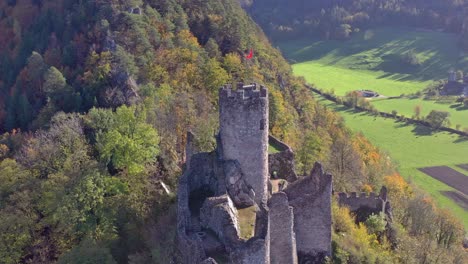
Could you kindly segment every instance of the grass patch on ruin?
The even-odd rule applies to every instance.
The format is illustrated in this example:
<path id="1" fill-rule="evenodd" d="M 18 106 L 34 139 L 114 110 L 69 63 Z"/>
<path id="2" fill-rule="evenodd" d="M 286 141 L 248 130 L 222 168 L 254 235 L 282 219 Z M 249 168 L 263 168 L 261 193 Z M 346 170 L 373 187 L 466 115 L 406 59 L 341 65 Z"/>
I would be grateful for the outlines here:
<path id="1" fill-rule="evenodd" d="M 268 153 L 271 154 L 273 154 L 281 152 L 281 149 L 277 146 L 275 144 L 269 143 L 268 149 Z"/>
<path id="2" fill-rule="evenodd" d="M 444 191 L 453 191 L 454 189 L 439 181 L 417 170 L 419 168 L 434 166 L 446 166 L 453 167 L 457 164 L 467 163 L 468 143 L 468 139 L 463 139 L 457 135 L 444 132 L 430 133 L 431 131 L 427 128 L 422 126 L 408 125 L 389 118 L 375 117 L 363 112 L 355 112 L 355 111 L 336 104 L 321 97 L 317 97 L 318 101 L 322 104 L 337 112 L 345 119 L 346 125 L 355 132 L 362 132 L 372 143 L 388 153 L 394 163 L 398 164 L 400 172 L 408 181 L 412 182 L 430 194 L 441 207 L 449 209 L 462 221 L 464 225 L 468 228 L 468 211 L 466 211 L 456 203 L 441 193 Z"/>
<path id="3" fill-rule="evenodd" d="M 254 236 L 255 225 L 256 217 L 256 210 L 255 206 L 253 206 L 246 208 L 242 209 L 238 209 L 238 213 L 239 219 L 238 217 L 240 232 L 240 237 L 247 240 L 248 239 Z"/>
<path id="4" fill-rule="evenodd" d="M 286 184 L 284 183 L 288 184 L 286 183 L 288 182 L 283 179 L 271 179 L 270 181 L 272 188 L 272 192 L 275 193 L 279 191 L 279 188 L 280 184 Z"/>
<path id="5" fill-rule="evenodd" d="M 337 95 L 344 95 L 351 90 L 364 89 L 373 90 L 387 96 L 394 96 L 413 93 L 422 89 L 433 80 L 447 77 L 447 72 L 452 68 L 468 70 L 468 58 L 457 45 L 457 39 L 455 35 L 446 33 L 403 28 L 390 28 L 382 27 L 357 33 L 349 41 L 321 40 L 311 39 L 306 37 L 302 39 L 277 43 L 284 54 L 293 65 L 293 70 L 296 75 L 304 76 L 309 83 L 313 83 L 319 88 L 325 90 L 334 90 Z M 410 50 L 415 53 L 422 65 L 416 66 L 402 64 L 401 55 Z"/>
<path id="6" fill-rule="evenodd" d="M 415 107 L 419 105 L 421 108 L 421 116 L 424 117 L 428 115 L 431 110 L 446 111 L 450 113 L 450 117 L 451 127 L 455 128 L 458 124 L 463 128 L 468 128 L 468 109 L 461 106 L 461 103 L 441 103 L 434 100 L 425 100 L 421 98 L 416 98 L 412 99 L 408 98 L 400 98 L 396 99 L 391 99 L 372 101 L 372 104 L 380 111 L 391 113 L 394 109 L 399 115 L 403 115 L 409 117 L 413 116 Z"/>

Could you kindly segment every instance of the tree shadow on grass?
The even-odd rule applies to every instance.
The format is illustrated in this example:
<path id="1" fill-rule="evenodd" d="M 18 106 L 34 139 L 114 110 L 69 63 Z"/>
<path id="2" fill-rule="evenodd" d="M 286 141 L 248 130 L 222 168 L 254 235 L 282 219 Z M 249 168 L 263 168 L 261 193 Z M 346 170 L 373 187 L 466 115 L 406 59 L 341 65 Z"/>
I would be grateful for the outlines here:
<path id="1" fill-rule="evenodd" d="M 449 106 L 451 109 L 455 109 L 457 111 L 467 111 L 468 114 L 468 107 L 466 107 L 461 103 L 457 103 L 459 104 L 453 104 Z"/>
<path id="2" fill-rule="evenodd" d="M 463 143 L 468 142 L 468 137 L 463 136 L 459 136 L 455 141 L 452 142 L 455 143 Z"/>
<path id="3" fill-rule="evenodd" d="M 395 126 L 393 127 L 397 128 L 401 128 L 409 126 L 411 124 L 406 123 L 408 122 L 399 121 L 395 121 Z"/>
<path id="4" fill-rule="evenodd" d="M 433 135 L 433 131 L 434 132 L 431 128 L 425 126 L 417 125 L 417 127 L 416 125 L 412 131 L 415 135 L 420 136 L 429 136 Z"/>

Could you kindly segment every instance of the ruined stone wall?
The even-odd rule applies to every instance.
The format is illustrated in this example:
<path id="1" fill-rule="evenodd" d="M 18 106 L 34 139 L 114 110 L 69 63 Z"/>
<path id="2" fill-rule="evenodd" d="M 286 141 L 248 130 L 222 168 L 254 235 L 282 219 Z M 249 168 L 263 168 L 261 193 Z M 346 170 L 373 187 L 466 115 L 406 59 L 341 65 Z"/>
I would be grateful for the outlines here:
<path id="1" fill-rule="evenodd" d="M 190 160 L 194 153 L 193 141 L 194 137 L 193 133 L 190 131 L 188 131 L 187 134 L 187 142 L 185 148 L 185 170 L 189 170 L 190 168 Z"/>
<path id="2" fill-rule="evenodd" d="M 280 152 L 271 154 L 270 153 L 268 157 L 269 171 L 273 179 L 275 175 L 275 177 L 286 180 L 289 182 L 293 182 L 297 180 L 297 175 L 295 171 L 294 153 L 290 147 L 284 143 L 274 137 L 270 135 L 269 138 L 269 144 L 277 146 L 280 150 Z"/>
<path id="3" fill-rule="evenodd" d="M 381 212 L 386 214 L 388 221 L 392 222 L 392 215 L 390 203 L 387 199 L 387 191 L 386 187 L 382 187 L 379 194 L 373 193 L 362 193 L 358 196 L 356 192 L 352 192 L 349 196 L 347 193 L 338 193 L 338 199 L 340 206 L 344 206 L 349 207 L 350 211 L 355 212 L 357 217 L 357 221 L 363 221 L 371 214 L 377 214 Z"/>
<path id="4" fill-rule="evenodd" d="M 284 264 L 282 263 L 294 264 L 298 263 L 296 247 L 296 241 L 294 229 L 294 221 L 293 208 L 289 204 L 287 194 L 280 192 L 272 195 L 269 201 L 269 206 L 270 210 L 269 214 L 270 228 L 270 258 L 271 264 Z"/>
<path id="5" fill-rule="evenodd" d="M 252 239 L 247 241 L 244 245 L 231 254 L 230 259 L 230 264 L 270 264 L 269 255 L 269 250 L 267 246 L 267 239 Z"/>
<path id="6" fill-rule="evenodd" d="M 352 211 L 356 211 L 362 208 L 368 208 L 371 210 L 382 211 L 382 201 L 379 196 L 374 193 L 366 194 L 368 193 L 362 193 L 358 196 L 356 192 L 352 192 L 348 197 L 348 193 L 339 193 L 338 198 L 339 196 L 339 205 L 348 207 Z"/>
<path id="7" fill-rule="evenodd" d="M 269 211 L 266 203 L 258 206 L 256 214 L 255 229 L 255 235 L 231 253 L 230 258 L 230 264 L 270 264 L 270 232 Z"/>
<path id="8" fill-rule="evenodd" d="M 190 165 L 186 167 L 191 168 L 187 171 L 188 177 L 187 175 L 188 189 L 189 193 L 195 190 L 202 188 L 207 188 L 215 194 L 219 194 L 218 181 L 218 176 L 215 171 L 216 161 L 216 153 L 198 153 L 193 155 L 190 159 Z"/>
<path id="9" fill-rule="evenodd" d="M 331 208 L 332 180 L 331 175 L 324 173 L 321 165 L 316 162 L 310 176 L 302 178 L 288 186 L 284 191 L 288 197 L 290 206 L 292 206 L 294 211 L 294 229 L 296 236 L 296 241 L 299 263 L 321 263 L 325 256 L 331 256 Z"/>
<path id="10" fill-rule="evenodd" d="M 211 230 L 216 234 L 219 239 L 225 246 L 227 251 L 230 252 L 234 248 L 238 247 L 241 243 L 237 209 L 234 206 L 228 195 L 222 195 L 224 196 L 212 197 L 206 199 L 200 211 L 201 226 Z"/>
<path id="11" fill-rule="evenodd" d="M 253 189 L 255 193 L 255 202 L 258 204 L 266 204 L 268 195 L 268 135 L 269 131 L 268 124 L 269 120 L 268 113 L 268 96 L 266 88 L 262 87 L 258 88 L 255 84 L 247 86 L 239 84 L 238 89 L 234 91 L 228 87 L 221 88 L 219 92 L 220 117 L 220 131 L 219 135 L 222 143 L 222 151 L 224 160 L 237 160 L 240 165 L 246 181 Z"/>
<path id="12" fill-rule="evenodd" d="M 191 220 L 191 216 L 189 206 L 189 186 L 188 182 L 189 173 L 186 171 L 182 176 L 179 181 L 178 195 L 177 210 L 177 240 L 178 248 L 181 252 L 184 263 L 199 263 L 206 259 L 206 255 L 203 247 L 201 239 L 194 233 L 190 233 Z"/>

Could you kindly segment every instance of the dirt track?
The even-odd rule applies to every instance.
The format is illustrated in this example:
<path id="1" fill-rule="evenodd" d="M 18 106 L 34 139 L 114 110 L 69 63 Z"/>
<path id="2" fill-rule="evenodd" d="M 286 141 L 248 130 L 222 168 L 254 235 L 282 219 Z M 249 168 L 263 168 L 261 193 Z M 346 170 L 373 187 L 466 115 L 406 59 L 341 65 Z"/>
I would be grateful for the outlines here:
<path id="1" fill-rule="evenodd" d="M 463 194 L 468 195 L 468 176 L 465 175 L 451 168 L 444 166 L 435 166 L 437 167 L 432 167 L 420 168 L 419 170 L 428 175 L 458 190 Z"/>
<path id="2" fill-rule="evenodd" d="M 468 171 L 468 164 L 461 164 L 456 166 L 458 166 L 458 167 L 463 169 L 467 171 Z"/>
<path id="3" fill-rule="evenodd" d="M 458 192 L 454 191 L 442 191 L 441 193 L 448 197 L 459 205 L 467 211 L 468 211 L 468 198 L 464 195 Z"/>

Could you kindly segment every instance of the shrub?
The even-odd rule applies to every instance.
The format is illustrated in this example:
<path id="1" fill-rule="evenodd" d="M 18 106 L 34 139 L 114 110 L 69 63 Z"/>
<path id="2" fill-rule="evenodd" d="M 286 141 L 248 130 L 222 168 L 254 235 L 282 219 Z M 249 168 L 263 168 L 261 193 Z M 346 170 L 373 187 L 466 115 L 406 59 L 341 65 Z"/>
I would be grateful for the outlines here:
<path id="1" fill-rule="evenodd" d="M 414 109 L 415 116 L 417 120 L 419 120 L 421 113 L 421 107 L 420 105 L 416 105 Z"/>
<path id="2" fill-rule="evenodd" d="M 441 111 L 433 110 L 427 115 L 426 120 L 433 128 L 440 128 L 440 127 L 448 125 L 450 123 L 449 119 L 450 113 L 445 111 Z"/>
<path id="3" fill-rule="evenodd" d="M 368 184 L 364 184 L 361 188 L 361 191 L 366 193 L 368 194 L 372 192 L 373 190 L 372 186 Z"/>
<path id="4" fill-rule="evenodd" d="M 398 113 L 396 110 L 392 110 L 391 114 L 392 112 L 392 115 L 397 116 L 397 112 Z"/>
<path id="5" fill-rule="evenodd" d="M 374 234 L 378 235 L 384 231 L 385 231 L 386 225 L 387 225 L 387 221 L 385 220 L 385 216 L 384 212 L 379 214 L 373 214 L 369 216 L 365 222 L 365 224 L 367 228 L 369 234 Z"/>
<path id="6" fill-rule="evenodd" d="M 414 51 L 413 52 L 412 50 L 407 52 L 402 55 L 401 56 L 401 61 L 406 64 L 409 65 L 413 66 L 417 66 L 421 65 L 421 61 L 420 60 Z"/>
<path id="7" fill-rule="evenodd" d="M 354 220 L 350 214 L 350 212 L 349 208 L 345 207 L 340 207 L 335 201 L 332 205 L 333 225 L 335 232 L 350 232 L 354 227 Z"/>
<path id="8" fill-rule="evenodd" d="M 353 91 L 348 93 L 347 92 L 345 99 L 345 103 L 349 106 L 353 108 L 356 108 L 354 107 L 358 106 L 359 99 L 361 99 L 358 92 L 357 91 Z"/>

